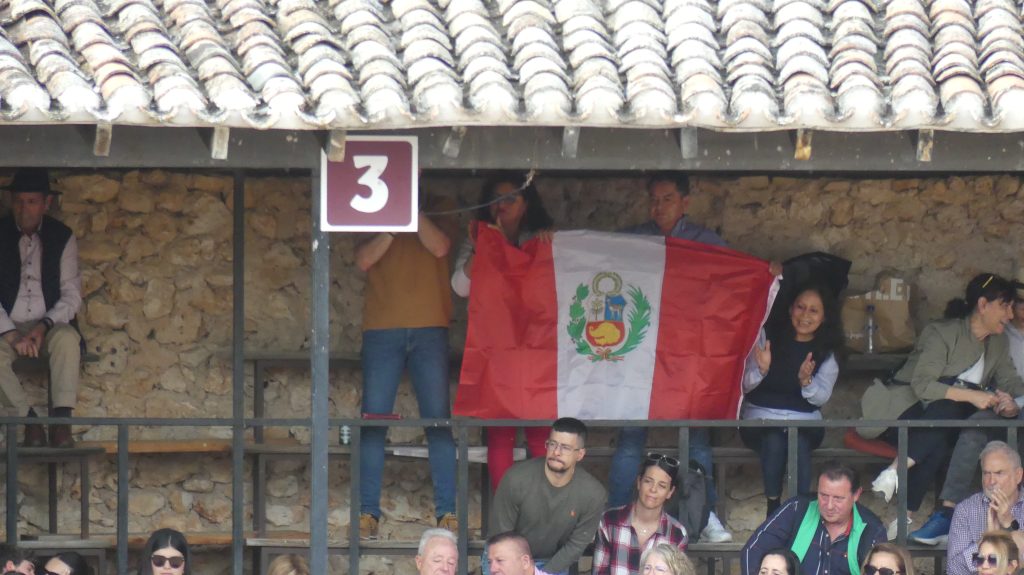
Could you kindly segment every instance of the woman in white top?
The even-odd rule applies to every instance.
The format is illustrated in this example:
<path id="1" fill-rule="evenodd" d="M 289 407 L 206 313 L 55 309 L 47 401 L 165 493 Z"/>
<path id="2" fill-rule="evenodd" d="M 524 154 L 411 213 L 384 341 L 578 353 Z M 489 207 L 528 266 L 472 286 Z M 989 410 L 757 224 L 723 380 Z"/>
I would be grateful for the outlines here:
<path id="1" fill-rule="evenodd" d="M 809 284 L 798 289 L 786 317 L 762 331 L 756 346 L 748 359 L 743 385 L 745 395 L 741 417 L 747 419 L 794 420 L 821 420 L 820 407 L 829 400 L 840 370 L 833 353 L 842 344 L 843 334 L 836 300 L 828 288 Z M 758 452 L 761 459 L 768 516 L 779 507 L 788 451 L 787 428 L 749 428 L 740 429 L 743 443 Z M 811 480 L 810 452 L 821 445 L 824 435 L 823 428 L 803 428 L 798 431 L 798 490 L 800 495 L 809 495 Z"/>

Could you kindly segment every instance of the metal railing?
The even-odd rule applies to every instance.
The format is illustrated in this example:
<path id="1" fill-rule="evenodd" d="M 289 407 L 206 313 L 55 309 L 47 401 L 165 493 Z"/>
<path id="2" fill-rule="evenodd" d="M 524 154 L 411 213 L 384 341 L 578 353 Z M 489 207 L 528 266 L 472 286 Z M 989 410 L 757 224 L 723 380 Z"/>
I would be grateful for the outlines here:
<path id="1" fill-rule="evenodd" d="M 52 418 L 2 417 L 0 423 L 6 427 L 5 461 L 6 465 L 6 541 L 15 546 L 18 542 L 18 485 L 19 449 L 17 445 L 17 426 L 29 423 L 68 423 L 93 426 L 114 426 L 117 430 L 116 476 L 117 480 L 116 542 L 117 574 L 129 574 L 129 444 L 132 427 L 187 427 L 194 428 L 227 427 L 233 429 L 232 562 L 240 562 L 244 556 L 245 546 L 244 531 L 245 503 L 241 495 L 244 480 L 245 433 L 247 429 L 269 427 L 312 427 L 311 418 L 268 419 L 245 419 L 241 424 L 233 418 L 193 418 L 171 419 L 92 417 L 72 418 Z M 803 428 L 843 429 L 856 426 L 897 428 L 898 485 L 907 486 L 908 430 L 916 428 L 1003 428 L 1008 429 L 1007 442 L 1016 449 L 1022 419 L 1001 420 L 831 420 L 809 421 L 737 420 L 696 421 L 692 420 L 642 421 L 604 420 L 587 422 L 589 428 L 617 428 L 625 426 L 678 429 L 678 454 L 681 461 L 689 459 L 689 428 L 741 428 L 783 427 L 788 429 L 788 450 L 787 483 L 789 493 L 796 494 L 797 430 Z M 350 523 L 348 549 L 350 573 L 359 573 L 360 557 L 365 554 L 359 538 L 359 475 L 361 430 L 366 427 L 451 427 L 457 447 L 457 484 L 456 501 L 460 547 L 459 574 L 468 573 L 469 512 L 469 434 L 471 430 L 495 426 L 512 427 L 547 426 L 552 422 L 545 420 L 404 419 L 383 421 L 341 418 L 330 418 L 328 424 L 332 429 L 347 425 L 351 429 L 349 498 L 350 502 Z M 899 530 L 898 542 L 906 542 L 906 489 L 900 489 L 896 501 Z M 312 483 L 311 488 L 311 507 L 328 508 L 328 491 L 326 483 Z M 327 553 L 327 533 L 322 533 L 323 548 L 311 543 L 311 553 Z M 233 566 L 241 573 L 241 562 Z M 317 526 L 311 523 L 311 537 Z"/>

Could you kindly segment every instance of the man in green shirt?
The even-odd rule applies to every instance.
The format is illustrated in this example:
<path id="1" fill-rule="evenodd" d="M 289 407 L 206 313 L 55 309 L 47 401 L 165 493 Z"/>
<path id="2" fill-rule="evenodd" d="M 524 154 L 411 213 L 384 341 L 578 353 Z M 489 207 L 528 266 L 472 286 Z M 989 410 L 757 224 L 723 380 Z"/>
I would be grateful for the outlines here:
<path id="1" fill-rule="evenodd" d="M 561 418 L 554 422 L 546 447 L 545 458 L 539 457 L 516 464 L 507 472 L 496 492 L 488 532 L 494 534 L 513 531 L 525 537 L 529 543 L 538 567 L 549 573 L 566 573 L 579 559 L 587 545 L 593 541 L 606 501 L 606 490 L 592 475 L 576 466 L 585 457 L 586 426 L 575 418 Z"/>

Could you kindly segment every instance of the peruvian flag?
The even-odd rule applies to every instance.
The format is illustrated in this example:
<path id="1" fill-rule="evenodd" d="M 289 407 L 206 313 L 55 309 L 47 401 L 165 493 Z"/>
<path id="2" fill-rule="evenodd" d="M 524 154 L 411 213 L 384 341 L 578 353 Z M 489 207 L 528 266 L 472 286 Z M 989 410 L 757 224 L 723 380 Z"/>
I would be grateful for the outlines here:
<path id="1" fill-rule="evenodd" d="M 567 416 L 583 419 L 735 419 L 741 400 L 741 381 L 746 359 L 770 310 L 778 285 L 770 273 L 767 262 L 733 250 L 670 238 L 581 231 L 557 232 L 551 242 L 529 241 L 520 249 L 508 244 L 497 229 L 481 228 L 473 260 L 468 329 L 454 414 L 484 418 L 552 419 Z"/>

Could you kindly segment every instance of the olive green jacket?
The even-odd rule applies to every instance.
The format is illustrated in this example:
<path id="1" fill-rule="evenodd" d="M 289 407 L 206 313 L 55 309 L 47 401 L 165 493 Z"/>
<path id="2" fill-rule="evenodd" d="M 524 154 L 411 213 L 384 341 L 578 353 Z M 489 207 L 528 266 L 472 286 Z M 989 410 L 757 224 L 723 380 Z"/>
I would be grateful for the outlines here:
<path id="1" fill-rule="evenodd" d="M 942 377 L 956 377 L 974 365 L 984 353 L 985 360 L 981 386 L 988 386 L 994 381 L 995 386 L 1015 397 L 1024 395 L 1024 381 L 1013 366 L 1009 353 L 1009 340 L 1005 334 L 991 335 L 979 342 L 971 333 L 969 319 L 953 319 L 934 322 L 925 327 L 907 361 L 894 377 L 896 381 L 909 382 L 909 385 L 886 385 L 878 379 L 865 393 L 861 402 L 863 419 L 896 420 L 905 411 L 919 401 L 927 402 L 944 399 L 950 386 L 937 380 Z M 884 432 L 886 428 L 858 428 L 858 433 L 865 438 L 875 438 Z"/>

